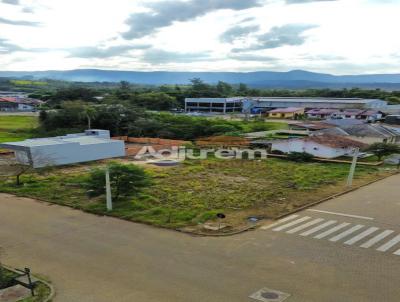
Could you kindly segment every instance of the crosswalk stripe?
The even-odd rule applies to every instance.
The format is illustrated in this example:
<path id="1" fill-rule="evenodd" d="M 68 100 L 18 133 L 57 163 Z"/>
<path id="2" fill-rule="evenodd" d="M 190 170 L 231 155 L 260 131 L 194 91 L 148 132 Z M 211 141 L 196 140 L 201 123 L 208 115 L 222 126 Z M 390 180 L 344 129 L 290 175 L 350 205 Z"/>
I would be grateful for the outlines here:
<path id="1" fill-rule="evenodd" d="M 376 227 L 371 227 L 369 228 L 363 232 L 352 238 L 345 242 L 344 243 L 344 244 L 349 245 L 351 245 L 359 241 L 373 233 L 378 230 L 380 229 Z"/>
<path id="2" fill-rule="evenodd" d="M 313 220 L 309 222 L 296 227 L 288 231 L 287 232 L 287 233 L 292 234 L 305 229 L 308 227 L 312 226 L 325 220 L 323 219 L 320 218 Z"/>
<path id="3" fill-rule="evenodd" d="M 304 232 L 299 235 L 302 236 L 307 236 L 317 232 L 321 230 L 326 227 L 336 223 L 338 222 L 334 220 L 330 220 L 322 224 Z"/>
<path id="4" fill-rule="evenodd" d="M 386 251 L 395 245 L 400 242 L 400 235 L 398 235 L 383 245 L 377 248 L 376 250 L 379 251 L 384 252 Z"/>
<path id="5" fill-rule="evenodd" d="M 265 230 L 276 226 L 277 225 L 278 225 L 284 222 L 292 220 L 300 216 L 298 215 L 290 215 L 290 216 L 283 218 L 272 224 L 261 227 L 262 230 Z"/>
<path id="6" fill-rule="evenodd" d="M 345 237 L 359 230 L 365 226 L 363 225 L 355 225 L 355 226 L 333 237 L 329 239 L 332 242 L 336 242 Z"/>
<path id="7" fill-rule="evenodd" d="M 395 231 L 391 230 L 386 230 L 381 233 L 377 235 L 368 241 L 361 245 L 360 246 L 360 247 L 365 248 L 369 248 L 378 242 L 382 240 L 388 236 Z"/>
<path id="8" fill-rule="evenodd" d="M 351 224 L 349 223 L 343 223 L 330 229 L 313 237 L 313 238 L 317 239 L 321 239 L 328 236 L 333 233 L 339 230 L 344 228 L 349 225 Z"/>
<path id="9" fill-rule="evenodd" d="M 291 222 L 278 227 L 273 229 L 273 231 L 281 231 L 290 227 L 301 223 L 307 220 L 311 219 L 311 217 L 306 216 Z"/>
<path id="10" fill-rule="evenodd" d="M 400 255 L 400 249 L 398 250 L 393 253 L 393 254 L 398 255 Z"/>

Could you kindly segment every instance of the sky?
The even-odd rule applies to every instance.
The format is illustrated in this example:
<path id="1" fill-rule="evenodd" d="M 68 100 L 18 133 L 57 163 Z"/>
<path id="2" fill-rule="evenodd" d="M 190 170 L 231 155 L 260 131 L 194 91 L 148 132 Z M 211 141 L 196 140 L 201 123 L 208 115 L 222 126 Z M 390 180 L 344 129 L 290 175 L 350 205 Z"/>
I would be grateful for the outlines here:
<path id="1" fill-rule="evenodd" d="M 92 68 L 119 70 L 148 71 L 162 70 L 171 71 L 236 71 L 243 72 L 267 70 L 274 71 L 304 70 L 336 74 L 400 73 L 400 41 L 398 37 L 400 0 L 179 0 L 31 0 L 0 0 L 0 70 L 63 70 Z"/>

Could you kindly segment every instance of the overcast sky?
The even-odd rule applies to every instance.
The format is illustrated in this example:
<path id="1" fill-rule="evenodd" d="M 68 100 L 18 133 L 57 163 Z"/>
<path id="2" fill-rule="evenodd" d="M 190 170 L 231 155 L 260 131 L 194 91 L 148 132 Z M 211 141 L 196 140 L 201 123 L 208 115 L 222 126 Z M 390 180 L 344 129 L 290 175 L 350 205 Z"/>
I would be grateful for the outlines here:
<path id="1" fill-rule="evenodd" d="M 262 70 L 285 71 L 297 69 L 338 74 L 378 73 L 400 73 L 400 41 L 399 37 L 400 19 L 400 0 L 184 0 L 180 1 L 170 0 L 147 1 L 136 0 L 0 0 L 0 70 L 34 70 L 92 68 L 145 71 L 154 70 L 195 71 L 253 71 Z"/>

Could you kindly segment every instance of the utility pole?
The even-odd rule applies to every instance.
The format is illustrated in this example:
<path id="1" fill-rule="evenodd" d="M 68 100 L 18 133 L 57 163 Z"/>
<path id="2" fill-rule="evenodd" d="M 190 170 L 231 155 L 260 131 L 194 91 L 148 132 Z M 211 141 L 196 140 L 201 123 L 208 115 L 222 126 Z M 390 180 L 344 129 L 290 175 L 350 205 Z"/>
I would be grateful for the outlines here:
<path id="1" fill-rule="evenodd" d="M 356 167 L 359 154 L 359 148 L 355 148 L 352 162 L 350 170 L 348 177 L 347 184 L 348 187 L 352 187 L 354 175 Z"/>
<path id="2" fill-rule="evenodd" d="M 110 179 L 109 168 L 107 167 L 105 171 L 106 185 L 106 200 L 107 210 L 110 211 L 112 210 L 112 199 L 111 192 Z"/>

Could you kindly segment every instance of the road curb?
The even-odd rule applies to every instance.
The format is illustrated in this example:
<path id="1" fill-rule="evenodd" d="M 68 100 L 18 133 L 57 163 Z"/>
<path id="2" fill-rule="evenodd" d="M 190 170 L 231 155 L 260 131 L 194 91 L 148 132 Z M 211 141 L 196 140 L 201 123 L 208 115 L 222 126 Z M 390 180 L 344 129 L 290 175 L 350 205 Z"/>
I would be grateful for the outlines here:
<path id="1" fill-rule="evenodd" d="M 36 275 L 34 275 L 36 279 L 37 279 L 42 283 L 46 285 L 50 290 L 50 294 L 48 296 L 43 302 L 51 302 L 54 298 L 56 293 L 55 290 L 54 286 L 50 283 L 44 280 Z M 21 274 L 22 273 L 18 271 L 13 268 L 3 264 L 2 265 L 4 268 L 17 274 Z"/>
<path id="2" fill-rule="evenodd" d="M 214 233 L 216 234 L 211 233 L 199 232 L 182 230 L 180 229 L 176 229 L 176 231 L 186 234 L 195 236 L 210 237 L 226 237 L 235 235 L 243 233 L 257 228 L 258 226 L 258 224 L 254 224 L 254 225 L 247 226 L 244 228 L 230 232 L 222 233 Z"/>

